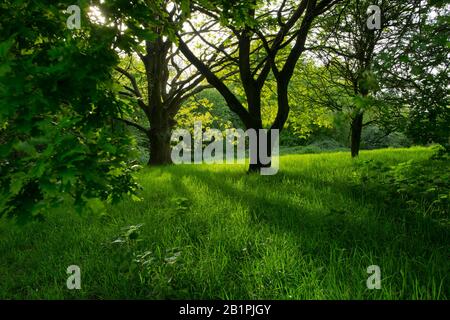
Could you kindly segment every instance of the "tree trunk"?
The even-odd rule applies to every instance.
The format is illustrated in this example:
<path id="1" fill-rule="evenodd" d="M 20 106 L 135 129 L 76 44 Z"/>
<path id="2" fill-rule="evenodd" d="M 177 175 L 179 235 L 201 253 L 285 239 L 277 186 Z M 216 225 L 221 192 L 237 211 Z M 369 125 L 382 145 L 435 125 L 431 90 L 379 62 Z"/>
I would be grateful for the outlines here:
<path id="1" fill-rule="evenodd" d="M 254 154 L 250 151 L 249 160 L 250 158 L 250 163 L 248 173 L 261 173 L 261 168 L 270 168 L 272 164 L 271 158 L 272 156 L 272 144 L 270 131 L 264 132 L 266 131 L 261 131 L 257 130 L 257 142 L 256 149 Z M 260 140 L 264 141 L 265 146 L 265 150 L 261 150 L 260 145 Z"/>
<path id="2" fill-rule="evenodd" d="M 249 166 L 248 172 L 249 174 L 253 173 L 257 173 L 259 174 L 261 173 L 261 169 L 265 168 L 269 168 L 271 167 L 271 163 L 265 164 L 263 164 L 259 155 L 257 159 L 250 159 L 252 160 Z M 258 146 L 258 150 L 259 152 L 259 148 Z"/>
<path id="3" fill-rule="evenodd" d="M 169 165 L 173 163 L 171 157 L 171 139 L 172 127 L 168 119 L 162 115 L 158 117 L 153 117 L 151 120 L 151 129 L 148 136 L 149 137 L 150 147 L 149 149 L 150 155 L 149 165 L 159 166 L 160 165 Z"/>
<path id="4" fill-rule="evenodd" d="M 352 122 L 351 129 L 351 153 L 353 158 L 355 158 L 359 156 L 360 149 L 363 124 L 364 113 L 360 112 L 355 117 Z"/>

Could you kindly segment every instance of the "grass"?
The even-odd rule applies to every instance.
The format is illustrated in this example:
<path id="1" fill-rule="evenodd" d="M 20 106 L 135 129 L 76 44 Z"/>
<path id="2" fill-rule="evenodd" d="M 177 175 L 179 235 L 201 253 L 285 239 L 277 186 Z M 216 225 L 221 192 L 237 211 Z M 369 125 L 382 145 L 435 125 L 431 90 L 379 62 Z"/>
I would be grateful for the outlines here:
<path id="1" fill-rule="evenodd" d="M 347 153 L 329 153 L 316 155 L 286 155 L 282 157 L 280 174 L 273 176 L 246 175 L 244 166 L 177 166 L 145 170 L 138 175 L 143 188 L 141 203 L 127 200 L 109 209 L 107 214 L 99 216 L 78 216 L 69 209 L 51 212 L 45 222 L 36 222 L 20 227 L 9 221 L 0 221 L 0 298 L 5 299 L 252 299 L 446 299 L 450 297 L 449 274 L 449 227 L 418 212 L 412 214 L 398 202 L 391 203 L 371 189 L 367 189 L 354 178 L 356 166 Z M 428 148 L 368 151 L 362 153 L 360 161 L 371 159 L 393 164 L 412 159 L 425 159 L 432 153 Z M 66 287 L 66 268 L 73 264 L 81 266 L 82 290 L 69 291 Z M 366 285 L 367 269 L 371 265 L 380 265 L 382 274 L 382 290 L 369 290 Z"/>

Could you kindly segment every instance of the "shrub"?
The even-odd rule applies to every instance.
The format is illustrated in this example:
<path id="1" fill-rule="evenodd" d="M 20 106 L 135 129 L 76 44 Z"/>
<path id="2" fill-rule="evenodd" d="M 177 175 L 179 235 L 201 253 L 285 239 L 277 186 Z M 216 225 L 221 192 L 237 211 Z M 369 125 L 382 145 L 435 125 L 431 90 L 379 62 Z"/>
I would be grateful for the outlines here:
<path id="1" fill-rule="evenodd" d="M 415 211 L 420 210 L 423 214 L 437 217 L 447 219 L 450 211 L 450 162 L 449 149 L 442 146 L 437 146 L 434 155 L 425 161 L 411 161 L 405 162 L 392 166 L 387 166 L 384 164 L 373 160 L 365 161 L 360 164 L 360 173 L 359 177 L 364 184 L 370 183 L 375 184 L 375 188 L 387 193 L 391 201 L 400 201 L 407 206 L 408 210 Z"/>

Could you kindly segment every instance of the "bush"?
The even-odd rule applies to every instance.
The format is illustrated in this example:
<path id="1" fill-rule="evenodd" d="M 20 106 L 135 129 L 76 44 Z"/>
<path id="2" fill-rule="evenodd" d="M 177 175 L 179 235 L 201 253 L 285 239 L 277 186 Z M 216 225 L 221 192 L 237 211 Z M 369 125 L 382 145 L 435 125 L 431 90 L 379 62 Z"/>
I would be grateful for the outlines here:
<path id="1" fill-rule="evenodd" d="M 280 146 L 289 147 L 294 147 L 302 145 L 304 145 L 305 141 L 305 139 L 301 138 L 293 132 L 290 128 L 286 128 L 281 132 L 280 137 Z"/>
<path id="2" fill-rule="evenodd" d="M 385 164 L 371 160 L 362 162 L 359 179 L 366 185 L 371 183 L 374 184 L 374 190 L 382 190 L 387 193 L 390 201 L 401 201 L 409 210 L 414 211 L 420 210 L 426 215 L 447 219 L 450 211 L 450 156 L 449 149 L 442 146 L 436 147 L 434 155 L 425 161 L 412 161 L 404 162 L 394 166 L 386 166 Z"/>
<path id="3" fill-rule="evenodd" d="M 411 147 L 411 141 L 407 138 L 405 134 L 398 132 L 394 132 L 388 135 L 384 132 L 377 126 L 369 126 L 364 128 L 362 134 L 361 143 L 362 149 L 376 149 L 387 148 L 391 147 L 394 148 Z"/>
<path id="4" fill-rule="evenodd" d="M 318 149 L 326 151 L 329 150 L 333 151 L 336 150 L 340 150 L 346 147 L 344 147 L 344 146 L 337 141 L 331 138 L 325 138 L 312 142 L 309 146 L 318 148 Z"/>

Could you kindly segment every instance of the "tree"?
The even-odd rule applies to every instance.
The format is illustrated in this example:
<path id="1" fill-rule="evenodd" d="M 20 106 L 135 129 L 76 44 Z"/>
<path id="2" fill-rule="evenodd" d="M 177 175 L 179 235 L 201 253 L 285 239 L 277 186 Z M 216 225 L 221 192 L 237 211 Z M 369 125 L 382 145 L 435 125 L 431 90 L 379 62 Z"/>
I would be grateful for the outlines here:
<path id="1" fill-rule="evenodd" d="M 330 105 L 331 99 L 317 92 L 317 88 L 321 88 L 325 85 L 329 85 L 331 83 L 325 83 L 323 77 L 327 74 L 323 67 L 318 66 L 310 59 L 306 57 L 299 60 L 289 87 L 289 96 L 291 109 L 290 116 L 286 125 L 299 139 L 306 140 L 310 137 L 313 132 L 322 128 L 331 128 L 332 124 L 332 116 L 330 110 Z"/>
<path id="2" fill-rule="evenodd" d="M 330 108 L 336 110 L 351 109 L 351 148 L 352 158 L 359 155 L 363 127 L 373 123 L 374 119 L 364 123 L 365 115 L 370 108 L 379 108 L 384 105 L 377 101 L 378 94 L 383 87 L 384 78 L 375 72 L 373 64 L 390 48 L 400 45 L 404 34 L 413 30 L 417 27 L 416 17 L 420 14 L 420 0 L 400 4 L 395 1 L 382 1 L 379 7 L 382 15 L 379 28 L 369 29 L 370 20 L 367 12 L 371 7 L 374 1 L 364 0 L 352 0 L 337 6 L 337 10 L 324 15 L 314 30 L 316 43 L 308 45 L 309 47 L 326 67 L 329 73 L 324 79 L 324 84 L 317 89 L 319 95 L 327 98 Z M 341 95 L 337 94 L 340 90 Z"/>
<path id="3" fill-rule="evenodd" d="M 269 129 L 282 130 L 288 118 L 290 109 L 288 90 L 297 62 L 305 49 L 305 43 L 314 19 L 332 8 L 339 0 L 305 0 L 298 2 L 284 0 L 275 2 L 254 0 L 244 1 L 232 1 L 216 0 L 214 1 L 193 1 L 192 8 L 195 14 L 201 19 L 222 24 L 220 30 L 214 30 L 210 37 L 200 36 L 200 32 L 194 24 L 190 24 L 190 29 L 196 34 L 199 41 L 225 59 L 224 65 L 236 67 L 240 76 L 240 84 L 244 89 L 246 107 L 219 76 L 205 64 L 186 43 L 186 39 L 179 33 L 178 37 L 180 50 L 191 63 L 198 69 L 211 85 L 219 91 L 226 101 L 230 109 L 237 114 L 247 129 L 263 129 L 261 101 L 262 90 L 271 72 L 274 76 L 277 86 L 277 114 Z M 264 166 L 257 151 L 257 159 L 251 159 L 250 170 L 258 172 Z M 222 36 L 218 39 L 217 34 Z"/>
<path id="4" fill-rule="evenodd" d="M 25 219 L 44 215 L 50 207 L 72 200 L 78 209 L 88 208 L 95 212 L 103 211 L 103 201 L 118 201 L 123 194 L 133 194 L 136 189 L 127 160 L 133 146 L 133 139 L 125 134 L 121 126 L 114 126 L 110 119 L 118 114 L 119 105 L 112 84 L 112 70 L 119 58 L 110 45 L 113 35 L 103 28 L 91 25 L 83 14 L 81 30 L 69 30 L 65 24 L 69 16 L 65 12 L 71 1 L 64 1 L 54 4 L 49 1 L 30 2 L 16 1 L 5 1 L 0 4 L 0 30 L 0 149 L 0 214 Z M 88 11 L 87 1 L 79 4 L 84 14 Z"/>
<path id="5" fill-rule="evenodd" d="M 154 2 L 138 2 L 132 5 L 126 1 L 101 1 L 96 4 L 106 21 L 102 24 L 113 26 L 116 36 L 115 45 L 128 57 L 123 61 L 122 66 L 116 68 L 117 72 L 126 78 L 129 83 L 123 85 L 122 95 L 132 100 L 131 108 L 124 111 L 124 115 L 119 120 L 131 126 L 136 128 L 148 137 L 150 159 L 148 164 L 155 165 L 171 164 L 171 134 L 176 122 L 176 116 L 184 102 L 201 91 L 209 87 L 204 81 L 204 77 L 183 58 L 175 45 L 176 41 L 174 34 L 186 20 L 188 9 L 188 0 L 177 1 L 163 0 Z M 221 63 L 216 54 L 212 54 L 204 58 L 208 67 L 213 69 Z M 148 125 L 139 124 L 139 115 L 143 115 Z M 193 37 L 186 33 L 190 39 L 187 43 L 191 42 Z M 227 76 L 222 74 L 221 78 Z"/>
<path id="6" fill-rule="evenodd" d="M 383 80 L 382 99 L 386 101 L 392 106 L 383 118 L 383 125 L 390 127 L 396 127 L 401 122 L 402 128 L 413 142 L 418 144 L 437 143 L 445 144 L 450 142 L 449 85 L 449 70 L 450 52 L 448 48 L 449 18 L 449 6 L 443 1 L 422 1 L 417 8 L 417 16 L 415 20 L 415 27 L 404 33 L 401 40 L 394 46 L 389 46 L 379 57 L 375 62 L 374 68 Z"/>

